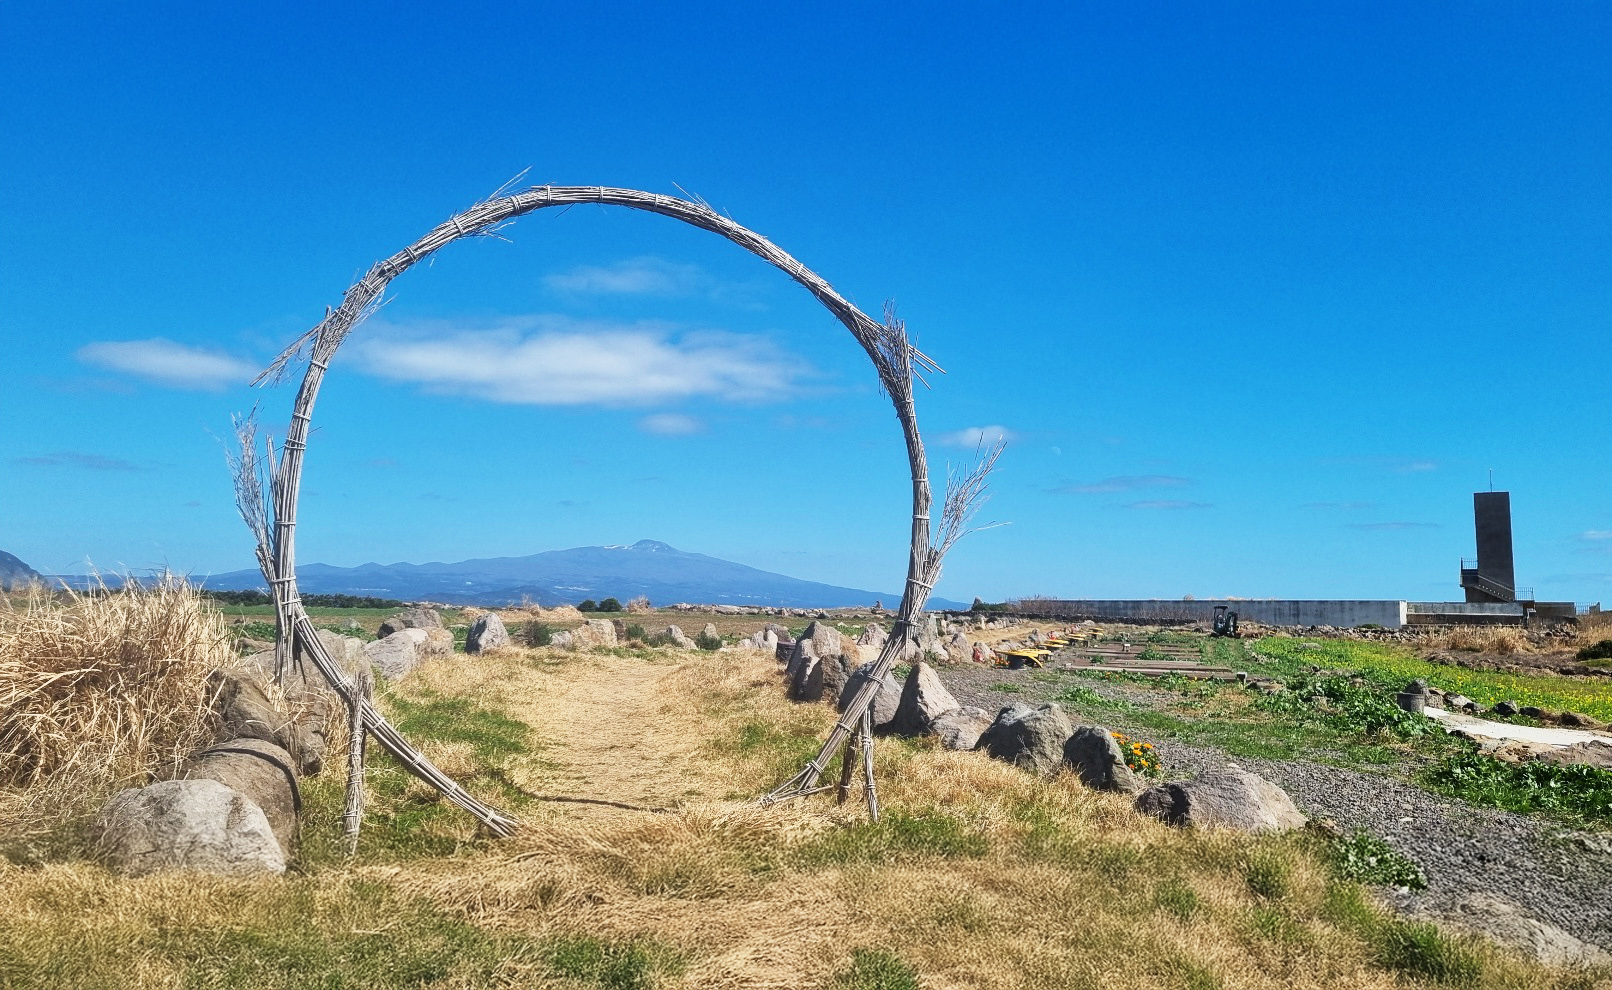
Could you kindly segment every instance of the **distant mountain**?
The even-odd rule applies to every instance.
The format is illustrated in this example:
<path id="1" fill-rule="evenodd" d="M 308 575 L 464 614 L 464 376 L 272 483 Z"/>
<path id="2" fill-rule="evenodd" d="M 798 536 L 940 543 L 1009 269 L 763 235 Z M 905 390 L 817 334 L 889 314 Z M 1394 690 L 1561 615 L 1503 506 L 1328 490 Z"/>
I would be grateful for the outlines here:
<path id="1" fill-rule="evenodd" d="M 900 600 L 900 593 L 862 591 L 798 579 L 696 553 L 685 552 L 651 539 L 628 546 L 596 546 L 544 552 L 527 556 L 478 559 L 452 563 L 368 563 L 350 568 L 315 563 L 298 566 L 298 588 L 306 593 L 347 594 L 461 604 L 506 604 L 525 599 L 547 606 L 613 597 L 623 602 L 642 594 L 655 604 L 689 603 L 830 608 L 873 604 L 876 600 L 893 609 Z M 254 570 L 212 575 L 204 580 L 207 587 L 222 590 L 267 589 L 260 572 Z M 967 607 L 941 599 L 930 600 L 939 608 Z"/>
<path id="2" fill-rule="evenodd" d="M 43 580 L 43 576 L 20 559 L 8 552 L 0 551 L 0 589 L 27 584 Z"/>

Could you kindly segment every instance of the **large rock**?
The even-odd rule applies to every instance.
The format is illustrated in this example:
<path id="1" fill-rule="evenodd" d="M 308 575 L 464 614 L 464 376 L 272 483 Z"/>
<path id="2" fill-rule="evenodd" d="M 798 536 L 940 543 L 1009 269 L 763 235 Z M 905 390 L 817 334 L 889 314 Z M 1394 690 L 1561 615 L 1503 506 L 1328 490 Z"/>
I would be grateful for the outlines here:
<path id="1" fill-rule="evenodd" d="M 664 631 L 663 635 L 668 638 L 674 646 L 684 649 L 692 649 L 696 648 L 695 642 L 687 636 L 680 626 L 674 624 L 668 626 Z"/>
<path id="2" fill-rule="evenodd" d="M 888 637 L 888 633 L 878 624 L 868 624 L 856 640 L 857 645 L 872 648 L 876 650 L 883 646 Z"/>
<path id="3" fill-rule="evenodd" d="M 993 716 L 985 710 L 970 705 L 944 713 L 931 721 L 931 731 L 938 737 L 941 744 L 945 749 L 966 751 L 975 749 L 981 736 L 993 722 Z"/>
<path id="4" fill-rule="evenodd" d="M 777 634 L 770 628 L 763 628 L 744 640 L 741 645 L 747 646 L 771 654 L 775 654 L 778 643 Z"/>
<path id="5" fill-rule="evenodd" d="M 822 671 L 822 691 L 819 700 L 825 699 L 836 702 L 849 682 L 853 669 L 852 661 L 843 656 L 829 656 L 819 660 Z"/>
<path id="6" fill-rule="evenodd" d="M 1041 775 L 1051 774 L 1063 763 L 1064 745 L 1073 732 L 1073 727 L 1061 707 L 1056 702 L 1038 706 L 1016 703 L 1002 710 L 979 738 L 976 748 L 983 749 L 989 756 Z"/>
<path id="7" fill-rule="evenodd" d="M 1124 753 L 1110 730 L 1101 726 L 1081 726 L 1075 730 L 1064 745 L 1064 761 L 1078 773 L 1083 784 L 1094 789 L 1133 794 L 1143 789 L 1141 782 L 1127 764 Z"/>
<path id="8" fill-rule="evenodd" d="M 822 700 L 824 693 L 824 664 L 837 662 L 838 658 L 819 659 L 808 650 L 804 651 L 802 661 L 795 666 L 795 673 L 790 683 L 788 696 L 792 701 L 813 702 Z"/>
<path id="9" fill-rule="evenodd" d="M 1147 789 L 1137 797 L 1135 805 L 1138 810 L 1177 826 L 1218 826 L 1250 832 L 1279 832 L 1301 827 L 1308 821 L 1281 788 L 1265 779 L 1236 767 L 1227 767 L 1207 772 L 1195 780 L 1161 785 Z"/>
<path id="10" fill-rule="evenodd" d="M 429 636 L 426 630 L 417 628 L 403 628 L 365 646 L 366 658 L 379 674 L 389 679 L 396 679 L 413 670 L 421 661 Z"/>
<path id="11" fill-rule="evenodd" d="M 510 642 L 508 631 L 499 616 L 493 613 L 489 613 L 476 619 L 469 629 L 466 639 L 466 654 L 479 654 L 508 646 Z"/>
<path id="12" fill-rule="evenodd" d="M 904 735 L 920 735 L 928 732 L 934 719 L 943 714 L 961 707 L 941 681 L 939 676 L 927 663 L 919 662 L 913 667 L 906 680 L 895 716 L 890 726 L 890 731 Z"/>
<path id="13" fill-rule="evenodd" d="M 321 628 L 316 631 L 317 637 L 324 649 L 343 671 L 350 675 L 356 672 L 365 660 L 364 641 L 356 637 L 339 633 L 334 630 Z M 310 670 L 313 680 L 321 687 L 326 686 L 323 677 L 316 672 Z M 307 666 L 312 667 L 311 660 Z"/>
<path id="14" fill-rule="evenodd" d="M 554 648 L 569 649 L 573 646 L 573 632 L 566 630 L 562 630 L 551 633 L 549 645 Z"/>
<path id="15" fill-rule="evenodd" d="M 297 768 L 290 753 L 280 746 L 255 738 L 240 738 L 217 744 L 194 754 L 181 770 L 179 779 L 207 779 L 216 781 L 246 796 L 261 809 L 288 859 L 296 846 L 301 802 Z"/>
<path id="16" fill-rule="evenodd" d="M 701 630 L 700 636 L 709 641 L 720 641 L 721 637 L 714 623 L 708 622 Z"/>
<path id="17" fill-rule="evenodd" d="M 207 678 L 205 689 L 218 724 L 215 739 L 222 741 L 237 739 L 261 739 L 289 749 L 287 734 L 291 728 L 291 716 L 269 696 L 266 678 L 255 667 L 239 671 L 215 669 Z M 273 652 L 268 654 L 268 662 L 272 670 Z"/>
<path id="18" fill-rule="evenodd" d="M 793 685 L 802 667 L 810 661 L 814 661 L 818 658 L 812 641 L 803 637 L 793 642 L 784 671 L 786 682 Z"/>
<path id="19" fill-rule="evenodd" d="M 879 681 L 879 687 L 871 707 L 873 728 L 877 731 L 885 730 L 895 716 L 901 697 L 901 684 L 887 671 Z M 865 666 L 852 671 L 837 700 L 837 709 L 843 714 L 856 692 L 871 678 L 872 666 Z"/>
<path id="20" fill-rule="evenodd" d="M 112 798 L 103 813 L 100 830 L 100 850 L 110 867 L 137 876 L 163 869 L 185 869 L 224 874 L 283 873 L 287 864 L 284 851 L 262 809 L 246 796 L 217 781 L 208 779 L 164 781 L 147 787 L 121 791 Z"/>
<path id="21" fill-rule="evenodd" d="M 573 649 L 589 649 L 599 647 L 613 647 L 619 645 L 614 625 L 610 620 L 596 619 L 586 621 L 572 631 L 571 645 Z"/>
<path id="22" fill-rule="evenodd" d="M 812 642 L 815 654 L 818 658 L 826 658 L 832 656 L 843 656 L 845 652 L 842 634 L 826 622 L 814 621 L 808 625 L 799 638 L 804 641 L 808 640 Z"/>
<path id="23" fill-rule="evenodd" d="M 427 637 L 426 642 L 420 647 L 421 657 L 433 657 L 449 655 L 453 653 L 455 644 L 455 639 L 452 633 L 445 628 L 430 628 L 424 630 Z"/>
<path id="24" fill-rule="evenodd" d="M 1528 915 L 1516 903 L 1490 893 L 1472 892 L 1460 895 L 1452 901 L 1418 913 L 1450 927 L 1481 936 L 1517 949 L 1545 965 L 1563 967 L 1612 966 L 1612 955 L 1594 945 L 1587 943 L 1558 927 Z"/>
<path id="25" fill-rule="evenodd" d="M 440 615 L 433 609 L 422 607 L 414 607 L 405 610 L 383 621 L 378 630 L 378 637 L 383 639 L 398 631 L 407 628 L 427 629 L 444 627 Z"/>

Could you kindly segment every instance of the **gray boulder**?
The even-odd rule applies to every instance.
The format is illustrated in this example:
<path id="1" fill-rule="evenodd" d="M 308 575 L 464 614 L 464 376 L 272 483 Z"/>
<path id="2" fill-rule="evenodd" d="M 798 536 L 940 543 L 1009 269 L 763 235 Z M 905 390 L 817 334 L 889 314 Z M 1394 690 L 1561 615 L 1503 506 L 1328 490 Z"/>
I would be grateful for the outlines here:
<path id="1" fill-rule="evenodd" d="M 1110 730 L 1101 726 L 1081 726 L 1075 730 L 1064 745 L 1063 757 L 1065 762 L 1078 773 L 1083 784 L 1094 789 L 1133 794 L 1143 789 L 1139 779 L 1126 763 L 1124 754 Z"/>
<path id="2" fill-rule="evenodd" d="M 851 662 L 844 656 L 830 656 L 819 660 L 822 671 L 823 688 L 819 700 L 825 699 L 836 702 L 849 682 L 853 669 Z"/>
<path id="3" fill-rule="evenodd" d="M 1454 901 L 1416 912 L 1447 926 L 1484 937 L 1520 950 L 1544 965 L 1562 967 L 1603 967 L 1612 965 L 1612 955 L 1597 946 L 1583 941 L 1560 928 L 1531 916 L 1515 903 L 1490 893 L 1472 892 L 1460 895 Z"/>
<path id="4" fill-rule="evenodd" d="M 366 658 L 379 674 L 389 679 L 396 679 L 413 670 L 421 661 L 424 647 L 430 638 L 424 629 L 410 627 L 401 629 L 365 646 Z"/>
<path id="5" fill-rule="evenodd" d="M 888 633 L 879 624 L 868 624 L 856 640 L 857 645 L 877 649 L 883 646 L 888 637 Z"/>
<path id="6" fill-rule="evenodd" d="M 290 753 L 280 746 L 256 738 L 242 738 L 212 746 L 193 755 L 179 774 L 179 779 L 206 779 L 216 781 L 247 797 L 262 811 L 283 851 L 288 858 L 296 847 L 301 801 L 297 769 Z"/>
<path id="7" fill-rule="evenodd" d="M 549 645 L 554 648 L 569 649 L 573 646 L 573 632 L 566 630 L 562 630 L 551 633 Z"/>
<path id="8" fill-rule="evenodd" d="M 253 668 L 239 671 L 216 670 L 209 674 L 205 688 L 211 709 L 217 720 L 216 740 L 223 741 L 238 739 L 261 739 L 289 749 L 287 734 L 292 729 L 290 716 L 269 697 L 266 678 Z M 268 653 L 268 662 L 272 670 L 273 654 Z"/>
<path id="9" fill-rule="evenodd" d="M 165 869 L 185 869 L 222 874 L 283 873 L 287 865 L 284 852 L 262 809 L 246 796 L 217 781 L 208 779 L 164 781 L 147 787 L 124 790 L 113 796 L 104 810 L 100 826 L 100 852 L 111 868 L 134 876 Z"/>
<path id="10" fill-rule="evenodd" d="M 466 653 L 471 654 L 480 654 L 487 651 L 507 647 L 510 643 L 510 638 L 504 623 L 496 613 L 489 613 L 476 619 L 468 631 L 466 641 Z"/>
<path id="11" fill-rule="evenodd" d="M 444 627 L 440 615 L 433 609 L 422 607 L 414 607 L 405 610 L 383 621 L 378 630 L 378 637 L 383 639 L 398 631 L 407 628 L 427 629 Z"/>
<path id="12" fill-rule="evenodd" d="M 1135 801 L 1136 809 L 1176 826 L 1216 826 L 1251 832 L 1280 832 L 1301 827 L 1308 821 L 1281 788 L 1265 779 L 1236 767 L 1227 767 L 1207 772 L 1195 780 L 1167 784 L 1146 789 Z"/>
<path id="13" fill-rule="evenodd" d="M 879 687 L 871 707 L 873 728 L 877 731 L 885 730 L 893 720 L 900 701 L 902 686 L 890 673 L 886 672 L 879 682 Z M 872 666 L 864 666 L 852 671 L 838 697 L 837 709 L 843 713 L 863 684 L 871 679 Z"/>
<path id="14" fill-rule="evenodd" d="M 926 663 L 920 662 L 914 665 L 905 682 L 895 716 L 890 725 L 890 731 L 903 735 L 920 735 L 928 732 L 934 719 L 943 714 L 961 707 L 942 682 L 938 674 Z"/>
<path id="15" fill-rule="evenodd" d="M 708 622 L 702 629 L 700 635 L 708 640 L 720 640 L 720 635 L 714 623 Z"/>
<path id="16" fill-rule="evenodd" d="M 832 626 L 825 622 L 813 621 L 803 632 L 798 639 L 811 641 L 816 655 L 820 658 L 832 656 L 844 656 L 845 652 L 842 634 Z"/>
<path id="17" fill-rule="evenodd" d="M 1034 706 L 1018 702 L 1002 710 L 979 738 L 976 748 L 984 749 L 989 756 L 1041 775 L 1051 774 L 1062 764 L 1064 745 L 1073 732 L 1073 727 L 1057 702 Z"/>
<path id="18" fill-rule="evenodd" d="M 993 716 L 984 710 L 976 707 L 966 706 L 944 713 L 931 721 L 931 731 L 938 736 L 941 745 L 946 749 L 967 751 L 975 749 L 982 734 L 993 722 Z"/>
<path id="19" fill-rule="evenodd" d="M 580 650 L 601 647 L 613 647 L 619 645 L 615 627 L 612 621 L 604 619 L 593 619 L 585 622 L 571 631 L 571 648 Z"/>
<path id="20" fill-rule="evenodd" d="M 674 646 L 684 649 L 692 649 L 696 648 L 695 642 L 687 636 L 680 626 L 674 624 L 668 626 L 663 634 L 671 641 Z"/>
<path id="21" fill-rule="evenodd" d="M 810 660 L 815 661 L 817 657 L 813 641 L 802 637 L 792 643 L 791 648 L 784 671 L 785 680 L 792 685 L 795 681 L 802 666 Z"/>
<path id="22" fill-rule="evenodd" d="M 420 646 L 421 657 L 434 657 L 448 655 L 454 651 L 455 641 L 453 634 L 445 628 L 425 628 L 426 642 Z"/>
<path id="23" fill-rule="evenodd" d="M 830 658 L 826 661 L 820 659 L 808 651 L 803 652 L 803 659 L 795 668 L 795 674 L 790 683 L 789 696 L 792 701 L 813 702 L 822 700 L 824 693 L 824 666 L 826 662 L 834 662 L 838 658 Z"/>

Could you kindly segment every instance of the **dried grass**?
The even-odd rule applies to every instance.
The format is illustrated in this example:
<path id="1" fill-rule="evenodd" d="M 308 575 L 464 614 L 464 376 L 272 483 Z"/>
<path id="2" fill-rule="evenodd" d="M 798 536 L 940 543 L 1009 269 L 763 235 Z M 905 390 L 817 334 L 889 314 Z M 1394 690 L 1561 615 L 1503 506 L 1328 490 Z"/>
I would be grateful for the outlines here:
<path id="1" fill-rule="evenodd" d="M 69 595 L 62 602 L 35 593 L 18 603 L 0 603 L 0 831 L 13 840 L 77 816 L 117 787 L 139 782 L 183 760 L 210 732 L 205 682 L 210 671 L 235 664 L 223 618 L 193 589 L 180 583 Z"/>

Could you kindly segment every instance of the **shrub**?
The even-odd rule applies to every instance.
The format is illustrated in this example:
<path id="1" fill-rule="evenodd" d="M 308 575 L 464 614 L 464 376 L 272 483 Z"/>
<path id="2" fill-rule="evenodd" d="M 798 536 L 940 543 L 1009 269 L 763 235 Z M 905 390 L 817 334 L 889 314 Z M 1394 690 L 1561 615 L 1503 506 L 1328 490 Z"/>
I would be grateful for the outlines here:
<path id="1" fill-rule="evenodd" d="M 625 630 L 627 639 L 631 640 L 644 641 L 648 638 L 648 634 L 642 625 L 637 623 L 632 623 L 627 625 Z"/>
<path id="2" fill-rule="evenodd" d="M 694 639 L 695 644 L 699 649 L 707 651 L 714 651 L 720 648 L 723 644 L 722 639 L 718 636 L 708 635 L 703 629 Z"/>
<path id="3" fill-rule="evenodd" d="M 1601 640 L 1594 644 L 1580 649 L 1577 653 L 1577 659 L 1584 661 L 1600 659 L 1612 659 L 1612 638 Z"/>
<path id="4" fill-rule="evenodd" d="M 554 631 L 549 625 L 543 622 L 534 620 L 526 623 L 522 632 L 522 638 L 527 646 L 535 647 L 551 645 Z"/>
<path id="5" fill-rule="evenodd" d="M 653 608 L 649 599 L 644 595 L 639 595 L 628 601 L 626 605 L 626 611 L 633 613 L 646 613 L 651 612 Z"/>
<path id="6" fill-rule="evenodd" d="M 591 599 L 585 599 L 576 606 L 578 611 L 583 612 L 592 612 L 597 611 L 598 607 L 596 602 Z"/>
<path id="7" fill-rule="evenodd" d="M 609 597 L 599 602 L 595 610 L 599 612 L 620 612 L 624 611 L 622 604 L 615 597 Z"/>

